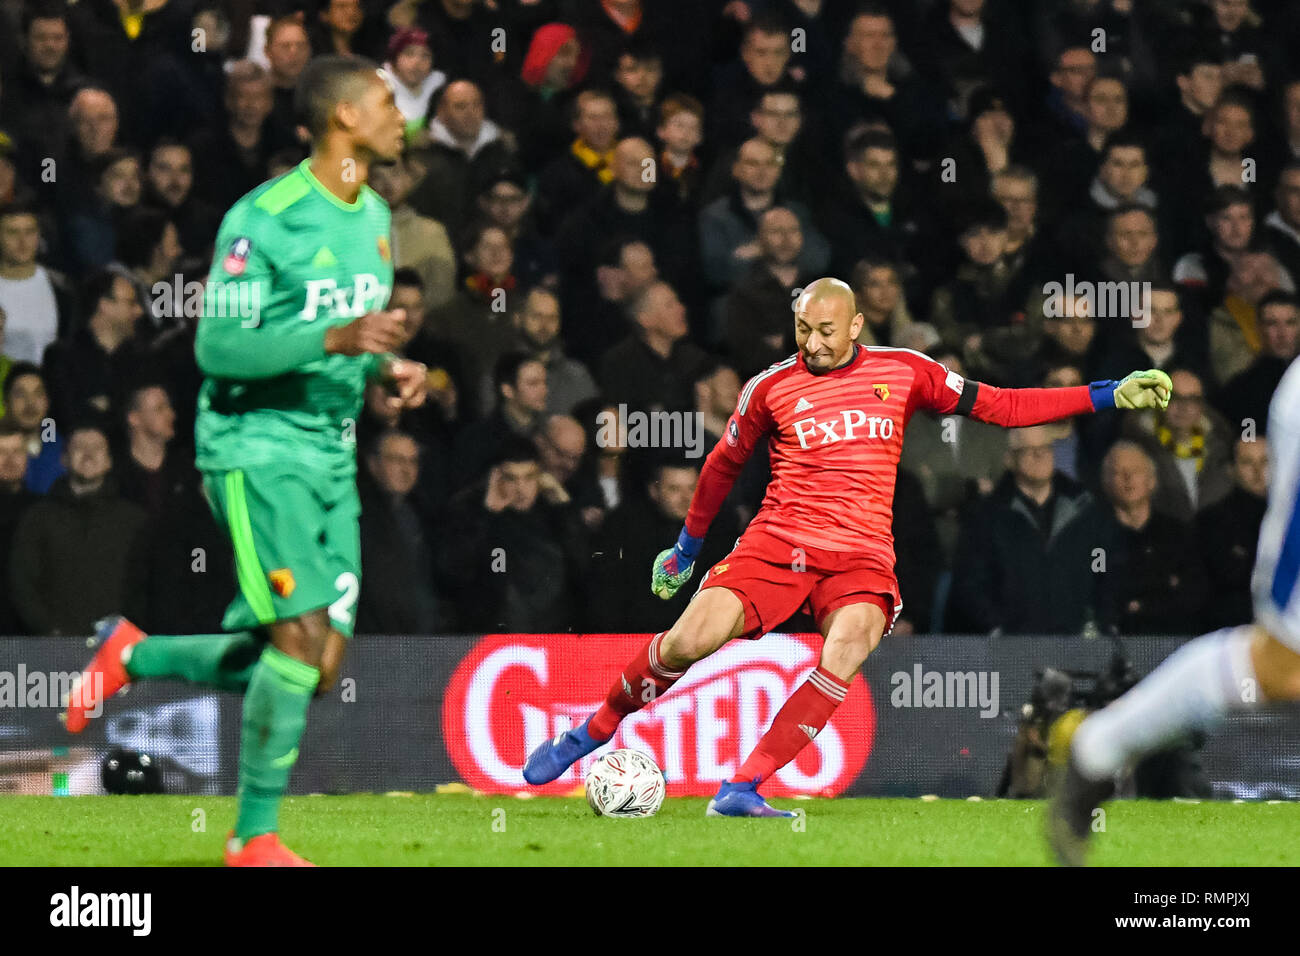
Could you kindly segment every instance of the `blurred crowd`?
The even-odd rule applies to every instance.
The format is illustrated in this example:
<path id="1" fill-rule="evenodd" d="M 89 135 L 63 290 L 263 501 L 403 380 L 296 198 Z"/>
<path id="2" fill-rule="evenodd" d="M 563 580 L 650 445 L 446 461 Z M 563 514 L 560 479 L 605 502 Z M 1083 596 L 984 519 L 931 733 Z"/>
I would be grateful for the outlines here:
<path id="1" fill-rule="evenodd" d="M 894 501 L 903 632 L 1185 634 L 1250 619 L 1248 581 L 1268 485 L 1267 404 L 1300 345 L 1300 70 L 1300 4 L 1283 0 L 221 0 L 0 0 L 0 575 L 0 633 L 86 633 L 94 617 L 122 609 L 152 632 L 214 631 L 234 587 L 229 547 L 207 510 L 193 466 L 194 334 L 220 216 L 239 196 L 307 156 L 292 97 L 296 78 L 314 54 L 357 54 L 385 65 L 408 123 L 401 161 L 371 170 L 371 185 L 393 208 L 394 307 L 407 310 L 407 354 L 430 366 L 428 406 L 396 417 L 371 393 L 357 427 L 364 574 L 359 632 L 656 631 L 676 619 L 692 589 L 665 603 L 649 594 L 650 561 L 677 537 L 705 454 L 722 433 L 744 380 L 794 351 L 791 301 L 808 280 L 832 274 L 852 284 L 866 320 L 860 342 L 922 351 L 973 379 L 1003 386 L 1066 386 L 1158 367 L 1172 374 L 1175 397 L 1165 413 L 1113 413 L 1009 432 L 960 418 L 915 417 L 907 432 Z M 768 469 L 760 448 L 709 533 L 700 565 L 719 561 L 761 502 Z M 684 424 L 670 449 L 622 427 L 633 415 L 660 412 Z"/>

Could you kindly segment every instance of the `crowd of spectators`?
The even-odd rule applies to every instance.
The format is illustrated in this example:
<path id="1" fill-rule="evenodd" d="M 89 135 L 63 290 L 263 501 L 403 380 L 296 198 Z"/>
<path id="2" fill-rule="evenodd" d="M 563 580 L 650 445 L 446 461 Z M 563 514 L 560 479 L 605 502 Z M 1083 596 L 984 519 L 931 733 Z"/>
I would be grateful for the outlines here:
<path id="1" fill-rule="evenodd" d="M 0 572 L 0 633 L 85 633 L 95 616 L 122 609 L 153 632 L 213 631 L 235 586 L 228 544 L 208 513 L 192 463 L 198 373 L 192 346 L 219 217 L 239 196 L 307 156 L 292 102 L 295 79 L 314 54 L 359 54 L 386 65 L 408 126 L 402 160 L 372 170 L 371 185 L 393 207 L 394 304 L 408 314 L 406 353 L 430 366 L 430 403 L 396 417 L 371 393 L 357 429 L 364 576 L 357 629 L 377 633 L 660 630 L 676 619 L 692 589 L 665 603 L 648 592 L 651 558 L 676 538 L 706 452 L 720 436 L 744 380 L 792 351 L 794 290 L 826 273 L 850 282 L 866 320 L 860 342 L 923 351 L 973 379 L 1003 386 L 1070 386 L 1154 366 L 1172 374 L 1175 395 L 1166 413 L 1108 414 L 1009 432 L 961 418 L 917 416 L 909 426 L 894 499 L 902 632 L 1187 634 L 1250 618 L 1248 582 L 1268 485 L 1267 406 L 1278 379 L 1300 349 L 1300 63 L 1300 5 L 1288 0 L 216 0 L 0 0 Z M 709 534 L 700 564 L 718 561 L 761 503 L 768 468 L 760 448 Z M 682 448 L 644 449 L 611 423 L 651 411 L 683 413 Z"/>

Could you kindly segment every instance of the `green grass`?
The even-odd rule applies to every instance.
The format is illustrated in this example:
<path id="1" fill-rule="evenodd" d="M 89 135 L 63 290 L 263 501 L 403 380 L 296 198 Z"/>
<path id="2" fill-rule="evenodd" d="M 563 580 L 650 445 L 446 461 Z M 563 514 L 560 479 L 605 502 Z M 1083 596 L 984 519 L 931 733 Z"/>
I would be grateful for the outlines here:
<path id="1" fill-rule="evenodd" d="M 1012 801 L 923 801 L 912 799 L 858 799 L 775 801 L 777 805 L 806 810 L 803 820 L 723 820 L 704 817 L 704 799 L 669 799 L 655 818 L 627 821 L 594 818 L 582 799 L 535 799 L 458 795 L 294 797 L 285 802 L 281 833 L 292 848 L 322 865 L 1041 865 L 1049 862 L 1041 837 L 1044 803 Z M 8 797 L 0 797 L 0 865 L 218 865 L 225 836 L 234 819 L 234 800 L 226 797 Z M 1300 804 L 1169 803 L 1142 801 L 1109 804 L 1106 833 L 1100 834 L 1093 860 L 1097 865 L 1300 865 Z"/>

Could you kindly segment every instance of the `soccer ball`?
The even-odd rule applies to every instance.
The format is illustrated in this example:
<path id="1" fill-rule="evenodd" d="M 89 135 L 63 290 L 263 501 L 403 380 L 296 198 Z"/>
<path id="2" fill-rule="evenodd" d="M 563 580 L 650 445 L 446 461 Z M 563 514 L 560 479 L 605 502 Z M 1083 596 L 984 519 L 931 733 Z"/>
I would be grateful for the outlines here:
<path id="1" fill-rule="evenodd" d="M 605 754 L 592 766 L 585 779 L 585 792 L 588 803 L 596 815 L 620 818 L 652 817 L 659 809 L 665 796 L 665 780 L 658 766 L 649 756 L 637 750 L 619 749 Z"/>

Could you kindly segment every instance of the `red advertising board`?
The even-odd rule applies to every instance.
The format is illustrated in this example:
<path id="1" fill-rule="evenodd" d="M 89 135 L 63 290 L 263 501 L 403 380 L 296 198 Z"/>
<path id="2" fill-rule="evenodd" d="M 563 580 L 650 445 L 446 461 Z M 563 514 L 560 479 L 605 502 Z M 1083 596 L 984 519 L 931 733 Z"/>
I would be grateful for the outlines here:
<path id="1" fill-rule="evenodd" d="M 599 706 L 619 672 L 651 635 L 486 635 L 462 659 L 450 679 L 443 702 L 443 737 L 452 762 L 463 780 L 481 792 L 565 794 L 580 786 L 587 769 L 607 748 L 601 748 L 549 786 L 530 789 L 521 778 L 526 754 L 542 741 L 578 723 Z M 770 634 L 757 641 L 735 641 L 691 667 L 671 691 L 622 723 L 611 744 L 649 753 L 664 771 L 669 795 L 712 795 L 750 753 L 782 705 L 816 665 L 821 649 L 821 636 Z M 798 756 L 763 787 L 767 796 L 836 795 L 848 787 L 864 768 L 874 739 L 875 715 L 870 690 L 858 676 L 829 724 Z"/>

